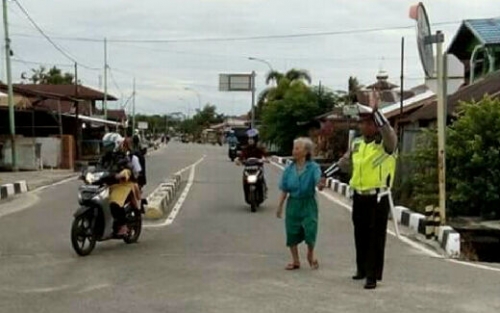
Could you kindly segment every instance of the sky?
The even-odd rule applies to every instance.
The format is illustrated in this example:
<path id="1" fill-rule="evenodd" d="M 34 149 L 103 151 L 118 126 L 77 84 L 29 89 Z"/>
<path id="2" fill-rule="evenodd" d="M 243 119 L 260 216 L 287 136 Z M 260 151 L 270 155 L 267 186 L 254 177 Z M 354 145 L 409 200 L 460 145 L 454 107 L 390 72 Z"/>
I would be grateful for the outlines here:
<path id="1" fill-rule="evenodd" d="M 104 38 L 108 38 L 108 91 L 121 99 L 115 103 L 109 103 L 109 108 L 118 108 L 123 104 L 130 111 L 134 76 L 136 80 L 136 111 L 148 114 L 165 114 L 175 112 L 192 113 L 202 104 L 209 103 L 217 105 L 218 111 L 230 115 L 239 115 L 248 112 L 251 106 L 251 94 L 244 92 L 218 92 L 219 73 L 249 73 L 255 70 L 257 93 L 266 87 L 264 78 L 269 69 L 268 64 L 247 60 L 252 57 L 265 59 L 276 70 L 284 72 L 292 68 L 309 70 L 315 84 L 319 83 L 333 90 L 346 90 L 349 76 L 355 76 L 364 86 L 374 82 L 376 74 L 382 69 L 388 72 L 392 82 L 399 84 L 401 39 L 405 36 L 405 86 L 411 87 L 424 83 L 424 75 L 417 51 L 415 21 L 408 18 L 410 6 L 419 2 L 412 0 L 142 0 L 12 0 L 8 2 L 9 27 L 13 53 L 13 79 L 18 82 L 22 74 L 42 65 L 49 66 L 55 65 L 72 73 L 74 60 L 79 62 L 79 78 L 86 85 L 102 89 L 104 72 Z M 500 7 L 497 0 L 434 0 L 424 1 L 431 23 L 450 23 L 432 26 L 433 31 L 442 30 L 449 44 L 463 19 L 500 17 Z M 30 23 L 15 1 L 21 4 L 36 23 L 70 58 L 54 48 Z M 306 34 L 331 33 L 327 35 L 259 39 L 249 40 L 248 37 Z M 5 80 L 5 65 L 2 61 L 0 77 Z M 367 33 L 365 29 L 384 29 Z M 242 38 L 246 40 L 211 40 Z"/>

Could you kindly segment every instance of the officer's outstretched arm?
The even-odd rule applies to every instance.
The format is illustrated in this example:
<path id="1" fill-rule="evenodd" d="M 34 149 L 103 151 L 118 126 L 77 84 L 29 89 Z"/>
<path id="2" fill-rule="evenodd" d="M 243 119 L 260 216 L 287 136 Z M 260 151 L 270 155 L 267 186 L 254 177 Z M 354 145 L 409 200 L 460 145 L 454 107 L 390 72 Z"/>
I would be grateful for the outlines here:
<path id="1" fill-rule="evenodd" d="M 396 151 L 398 140 L 396 133 L 388 121 L 385 116 L 378 110 L 374 112 L 374 118 L 375 122 L 378 127 L 381 134 L 383 143 L 385 150 L 388 154 L 392 154 Z"/>
<path id="2" fill-rule="evenodd" d="M 350 174 L 352 170 L 352 164 L 351 155 L 350 151 L 347 151 L 340 159 L 338 162 L 338 165 L 340 169 L 342 172 Z"/>

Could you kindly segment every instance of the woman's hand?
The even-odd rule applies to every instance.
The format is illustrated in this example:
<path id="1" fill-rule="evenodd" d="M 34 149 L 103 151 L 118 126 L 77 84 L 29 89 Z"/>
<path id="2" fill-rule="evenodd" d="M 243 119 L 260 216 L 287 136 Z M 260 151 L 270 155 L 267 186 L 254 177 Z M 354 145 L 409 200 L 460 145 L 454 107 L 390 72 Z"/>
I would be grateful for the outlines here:
<path id="1" fill-rule="evenodd" d="M 281 219 L 283 215 L 283 205 L 279 205 L 276 216 L 277 216 L 278 219 Z"/>
<path id="2" fill-rule="evenodd" d="M 318 184 L 317 187 L 319 191 L 323 191 L 323 190 L 326 186 L 326 178 L 323 177 Z"/>

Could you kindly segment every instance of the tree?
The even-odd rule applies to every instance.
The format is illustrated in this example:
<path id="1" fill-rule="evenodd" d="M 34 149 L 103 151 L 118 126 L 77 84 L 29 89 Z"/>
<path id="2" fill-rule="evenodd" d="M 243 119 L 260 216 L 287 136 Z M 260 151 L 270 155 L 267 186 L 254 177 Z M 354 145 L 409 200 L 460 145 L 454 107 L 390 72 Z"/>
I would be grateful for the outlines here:
<path id="1" fill-rule="evenodd" d="M 257 100 L 256 111 L 256 118 L 260 119 L 264 107 L 269 101 L 274 100 L 283 99 L 286 93 L 290 86 L 298 84 L 301 85 L 309 85 L 312 80 L 309 72 L 305 70 L 291 69 L 287 73 L 283 73 L 276 71 L 271 71 L 267 74 L 266 79 L 266 84 L 275 83 L 275 86 L 269 87 L 262 91 L 259 95 Z"/>
<path id="2" fill-rule="evenodd" d="M 449 127 L 447 140 L 449 148 L 447 153 L 448 179 L 453 191 L 450 195 L 450 207 L 454 214 L 481 216 L 487 219 L 496 219 L 500 218 L 500 125 L 500 100 L 487 97 L 476 103 L 462 103 L 460 108 L 458 120 Z"/>
<path id="3" fill-rule="evenodd" d="M 27 77 L 24 72 L 21 77 L 24 81 L 35 84 L 74 84 L 74 74 L 67 72 L 63 74 L 62 70 L 54 66 L 47 71 L 46 67 L 42 66 L 37 69 L 31 69 L 32 73 L 31 77 Z"/>
<path id="4" fill-rule="evenodd" d="M 348 82 L 348 92 L 346 100 L 348 100 L 345 102 L 352 104 L 358 102 L 357 95 L 357 94 L 362 88 L 362 87 L 359 83 L 358 79 L 356 77 L 350 76 Z"/>
<path id="5" fill-rule="evenodd" d="M 302 84 L 295 84 L 288 87 L 281 97 L 269 101 L 263 109 L 262 116 L 262 125 L 261 129 L 263 140 L 275 144 L 280 147 L 280 153 L 285 154 L 291 153 L 294 139 L 298 136 L 303 135 L 307 135 L 309 129 L 305 126 L 300 126 L 302 122 L 306 122 L 325 112 L 325 107 L 321 106 L 318 100 L 318 96 L 314 89 Z M 278 93 L 281 93 L 280 86 L 278 86 Z"/>
<path id="6" fill-rule="evenodd" d="M 500 219 L 500 100 L 486 97 L 477 103 L 464 103 L 460 104 L 458 119 L 447 128 L 446 150 L 447 190 L 447 208 L 451 216 L 478 216 L 488 219 Z M 416 209 L 422 210 L 426 205 L 438 205 L 437 139 L 436 132 L 433 130 L 425 132 L 418 143 L 418 148 L 411 154 L 412 168 L 410 173 L 409 194 L 408 198 L 412 199 Z"/>

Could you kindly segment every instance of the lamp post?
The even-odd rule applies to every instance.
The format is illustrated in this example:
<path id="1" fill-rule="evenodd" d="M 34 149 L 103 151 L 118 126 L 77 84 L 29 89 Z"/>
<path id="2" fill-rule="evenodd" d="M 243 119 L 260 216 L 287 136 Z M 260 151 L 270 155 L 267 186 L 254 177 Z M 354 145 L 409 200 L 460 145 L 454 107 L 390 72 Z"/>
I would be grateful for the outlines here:
<path id="1" fill-rule="evenodd" d="M 199 108 L 200 113 L 202 109 L 201 106 L 201 97 L 198 91 L 196 91 L 196 90 L 189 87 L 185 87 L 184 90 L 191 91 L 195 93 L 198 99 L 199 107 Z"/>
<path id="2" fill-rule="evenodd" d="M 181 97 L 179 97 L 178 100 L 183 101 L 185 101 L 187 104 L 188 112 L 187 117 L 189 120 L 191 113 L 191 106 L 189 101 Z"/>
<path id="3" fill-rule="evenodd" d="M 266 60 L 258 58 L 252 57 L 248 57 L 249 60 L 259 62 L 266 64 L 269 68 L 272 73 L 274 70 L 271 64 Z"/>

